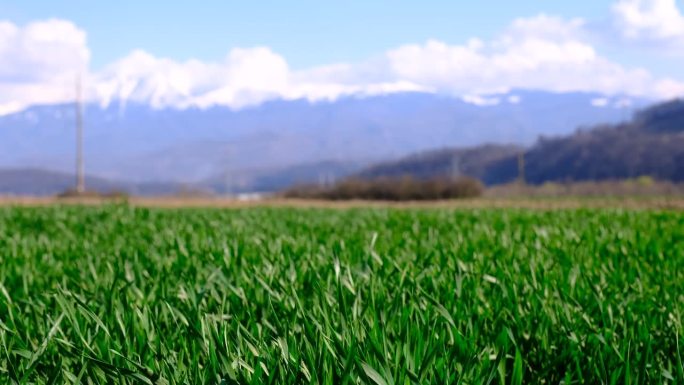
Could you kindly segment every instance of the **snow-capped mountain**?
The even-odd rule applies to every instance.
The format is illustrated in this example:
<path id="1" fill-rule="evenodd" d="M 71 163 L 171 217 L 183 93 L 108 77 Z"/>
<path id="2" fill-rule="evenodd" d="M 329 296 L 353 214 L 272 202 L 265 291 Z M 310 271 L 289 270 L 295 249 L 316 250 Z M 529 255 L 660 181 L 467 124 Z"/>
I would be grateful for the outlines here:
<path id="1" fill-rule="evenodd" d="M 343 97 L 334 101 L 278 100 L 238 110 L 222 107 L 157 108 L 151 103 L 111 101 L 107 104 L 97 103 L 87 104 L 84 108 L 86 165 L 88 173 L 111 178 L 142 181 L 163 180 L 195 182 L 222 175 L 247 175 L 251 172 L 271 171 L 303 164 L 328 161 L 361 163 L 396 157 L 416 151 L 447 146 L 470 146 L 489 142 L 530 144 L 539 137 L 567 134 L 582 126 L 615 122 L 629 118 L 634 110 L 648 104 L 649 100 L 587 93 L 561 93 L 515 90 L 506 93 L 490 95 L 445 96 L 431 93 L 407 92 L 365 97 Z M 69 171 L 73 168 L 74 136 L 74 104 L 29 107 L 23 111 L 0 117 L 0 168 L 33 167 Z"/>

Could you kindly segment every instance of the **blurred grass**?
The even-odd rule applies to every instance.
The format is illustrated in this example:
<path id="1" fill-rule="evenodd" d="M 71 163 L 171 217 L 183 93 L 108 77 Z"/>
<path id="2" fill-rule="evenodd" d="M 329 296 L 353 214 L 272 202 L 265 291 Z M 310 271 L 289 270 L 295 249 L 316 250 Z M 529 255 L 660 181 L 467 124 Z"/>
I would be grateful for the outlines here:
<path id="1" fill-rule="evenodd" d="M 561 210 L 557 211 L 354 208 L 344 210 L 294 208 L 200 209 L 152 209 L 118 205 L 104 206 L 0 207 L 0 383 L 46 383 L 197 384 L 206 383 L 441 384 L 603 383 L 607 384 L 684 383 L 682 309 L 684 302 L 684 214 L 675 212 L 607 210 Z"/>

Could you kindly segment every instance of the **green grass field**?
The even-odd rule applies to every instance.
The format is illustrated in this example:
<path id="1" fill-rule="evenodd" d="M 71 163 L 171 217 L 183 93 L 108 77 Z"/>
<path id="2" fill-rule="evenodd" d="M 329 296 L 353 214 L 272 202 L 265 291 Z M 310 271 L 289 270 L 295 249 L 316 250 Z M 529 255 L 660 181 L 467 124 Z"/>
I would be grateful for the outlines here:
<path id="1" fill-rule="evenodd" d="M 0 208 L 0 383 L 238 384 L 524 384 L 601 384 L 684 383 L 684 212 L 597 210 L 526 211 L 517 209 L 475 210 L 358 208 L 343 210 L 291 208 L 207 209 L 148 209 L 123 206 Z"/>

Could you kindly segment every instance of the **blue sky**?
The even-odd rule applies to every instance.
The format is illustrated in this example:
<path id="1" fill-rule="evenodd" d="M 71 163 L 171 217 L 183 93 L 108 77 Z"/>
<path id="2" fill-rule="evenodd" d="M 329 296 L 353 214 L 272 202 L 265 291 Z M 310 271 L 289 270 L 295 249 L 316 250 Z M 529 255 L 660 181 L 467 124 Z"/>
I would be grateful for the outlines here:
<path id="1" fill-rule="evenodd" d="M 450 43 L 459 43 L 473 37 L 488 38 L 497 33 L 515 18 L 531 16 L 543 13 L 560 16 L 599 19 L 607 17 L 611 2 L 603 0 L 550 0 L 408 1 L 404 0 L 350 1 L 259 1 L 143 1 L 126 0 L 110 1 L 62 0 L 56 1 L 34 0 L 4 0 L 0 6 L 0 18 L 23 24 L 36 20 L 54 18 L 70 20 L 87 32 L 92 56 L 91 65 L 97 69 L 137 48 L 143 49 L 155 55 L 182 60 L 188 59 L 217 60 L 223 57 L 230 48 L 264 45 L 283 55 L 295 69 L 340 61 L 356 61 L 406 43 L 421 43 L 429 39 L 437 39 Z"/>
<path id="2" fill-rule="evenodd" d="M 105 105 L 113 100 L 131 100 L 159 107 L 200 108 L 218 105 L 240 108 L 275 99 L 333 100 L 350 94 L 359 96 L 414 91 L 448 94 L 474 101 L 486 101 L 485 96 L 522 88 L 559 92 L 578 91 L 614 95 L 630 95 L 659 100 L 684 96 L 684 0 L 537 0 L 421 1 L 391 0 L 330 2 L 320 1 L 167 1 L 3 0 L 0 8 L 0 115 L 18 111 L 36 103 L 55 103 L 73 99 L 73 78 L 82 76 L 85 97 Z"/>

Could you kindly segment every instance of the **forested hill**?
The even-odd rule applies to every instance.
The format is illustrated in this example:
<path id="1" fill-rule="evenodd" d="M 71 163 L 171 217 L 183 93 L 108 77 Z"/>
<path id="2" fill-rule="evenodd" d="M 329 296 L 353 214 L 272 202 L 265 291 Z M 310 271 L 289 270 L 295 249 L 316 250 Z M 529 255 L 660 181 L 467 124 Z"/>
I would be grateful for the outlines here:
<path id="1" fill-rule="evenodd" d="M 51 196 L 66 192 L 75 185 L 75 176 L 71 174 L 48 170 L 32 169 L 0 169 L 0 196 L 11 195 Z M 103 193 L 124 192 L 137 195 L 163 195 L 181 192 L 184 186 L 178 184 L 158 182 L 138 183 L 115 181 L 89 175 L 85 178 L 87 189 Z"/>
<path id="2" fill-rule="evenodd" d="M 475 177 L 488 184 L 496 184 L 501 180 L 509 177 L 509 170 L 501 167 L 524 151 L 522 147 L 514 145 L 500 145 L 489 144 L 470 148 L 447 148 L 419 153 L 394 161 L 390 161 L 374 165 L 360 172 L 357 176 L 364 179 L 372 179 L 380 177 L 399 177 L 409 175 L 420 179 L 443 176 L 466 175 Z"/>
<path id="3" fill-rule="evenodd" d="M 602 125 L 587 129 L 579 129 L 572 135 L 553 138 L 540 138 L 535 145 L 524 151 L 524 164 L 525 178 L 528 183 L 622 179 L 648 175 L 660 180 L 684 181 L 684 100 L 676 100 L 649 108 L 637 113 L 631 121 L 616 125 Z M 521 151 L 512 146 L 494 146 L 490 145 L 466 149 L 443 149 L 414 155 L 395 161 L 374 166 L 361 172 L 358 176 L 367 177 L 410 175 L 420 178 L 459 172 L 476 177 L 490 185 L 509 182 L 516 179 L 519 173 L 518 160 Z"/>

